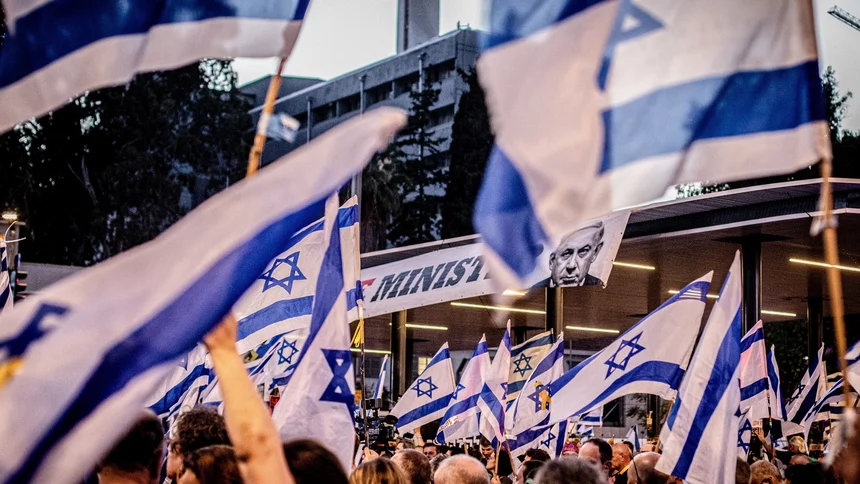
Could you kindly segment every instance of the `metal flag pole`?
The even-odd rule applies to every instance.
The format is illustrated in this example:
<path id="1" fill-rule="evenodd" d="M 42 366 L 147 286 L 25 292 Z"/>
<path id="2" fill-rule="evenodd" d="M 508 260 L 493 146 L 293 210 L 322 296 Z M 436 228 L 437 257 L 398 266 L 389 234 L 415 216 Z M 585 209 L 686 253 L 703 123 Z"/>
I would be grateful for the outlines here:
<path id="1" fill-rule="evenodd" d="M 262 110 L 257 125 L 257 130 L 255 135 L 253 145 L 249 157 L 246 178 L 256 174 L 260 166 L 260 162 L 266 138 L 268 124 L 274 109 L 275 102 L 280 88 L 282 78 L 282 74 L 286 61 L 286 57 L 280 57 L 276 74 L 271 78 Z"/>
<path id="2" fill-rule="evenodd" d="M 367 411 L 366 378 L 366 361 L 365 338 L 364 307 L 363 295 L 360 293 L 361 289 L 360 265 L 360 216 L 355 235 L 355 263 L 356 285 L 356 301 L 359 320 L 353 342 L 357 339 L 360 357 L 359 372 L 362 389 L 362 397 L 360 403 L 364 429 L 364 436 L 365 444 L 369 446 L 369 435 Z M 360 214 L 360 199 L 357 206 Z M 383 382 L 377 382 L 378 386 Z"/>

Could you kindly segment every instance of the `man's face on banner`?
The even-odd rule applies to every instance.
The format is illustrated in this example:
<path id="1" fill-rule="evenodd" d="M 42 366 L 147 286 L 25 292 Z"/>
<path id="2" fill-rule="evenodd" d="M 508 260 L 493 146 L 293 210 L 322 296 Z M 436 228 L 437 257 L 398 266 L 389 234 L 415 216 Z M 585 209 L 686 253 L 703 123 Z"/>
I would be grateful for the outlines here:
<path id="1" fill-rule="evenodd" d="M 604 230 L 603 225 L 599 224 L 580 229 L 565 236 L 555 251 L 550 257 L 550 263 L 551 279 L 555 286 L 582 286 L 585 281 L 592 264 L 596 259 L 603 244 L 602 238 Z"/>

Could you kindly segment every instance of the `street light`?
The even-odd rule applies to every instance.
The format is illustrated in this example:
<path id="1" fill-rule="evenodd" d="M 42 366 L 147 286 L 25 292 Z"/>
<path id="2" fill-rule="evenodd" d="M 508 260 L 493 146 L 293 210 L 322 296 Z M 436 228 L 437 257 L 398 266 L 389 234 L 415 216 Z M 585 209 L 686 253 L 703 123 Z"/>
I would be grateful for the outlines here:
<path id="1" fill-rule="evenodd" d="M 2 219 L 8 221 L 17 221 L 18 219 L 18 214 L 14 212 L 8 211 L 2 213 Z"/>

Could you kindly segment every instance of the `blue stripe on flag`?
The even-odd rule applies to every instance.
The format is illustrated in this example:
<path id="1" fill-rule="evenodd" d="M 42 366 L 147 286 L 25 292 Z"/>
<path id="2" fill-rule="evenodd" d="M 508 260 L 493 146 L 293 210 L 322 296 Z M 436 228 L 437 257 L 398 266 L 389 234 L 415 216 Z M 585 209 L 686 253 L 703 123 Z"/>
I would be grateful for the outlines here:
<path id="1" fill-rule="evenodd" d="M 512 439 L 508 439 L 511 450 L 515 450 L 530 444 L 543 435 L 546 431 L 552 427 L 552 425 L 544 426 L 538 425 L 526 430 L 517 435 Z"/>
<path id="2" fill-rule="evenodd" d="M 522 0 L 494 0 L 491 11 L 491 34 L 487 39 L 484 48 L 486 49 L 533 34 L 539 30 L 567 19 L 597 4 L 608 0 L 555 0 L 541 1 L 540 5 L 523 3 Z M 529 9 L 531 14 L 527 15 L 520 11 L 524 8 Z"/>
<path id="3" fill-rule="evenodd" d="M 749 349 L 756 342 L 764 340 L 763 332 L 763 328 L 760 327 L 753 333 L 742 339 L 740 349 L 741 353 L 743 353 Z"/>
<path id="4" fill-rule="evenodd" d="M 271 261 L 271 251 L 260 250 L 260 247 L 282 247 L 296 231 L 314 221 L 323 210 L 326 199 L 322 199 L 271 224 L 234 251 L 215 263 L 183 293 L 134 332 L 107 352 L 98 368 L 93 371 L 89 379 L 76 397 L 34 447 L 24 463 L 9 480 L 15 482 L 29 482 L 46 455 L 73 430 L 78 423 L 86 418 L 100 405 L 143 373 L 188 351 L 229 312 L 233 304 L 253 282 Z"/>
<path id="5" fill-rule="evenodd" d="M 513 347 L 511 351 L 511 356 L 512 358 L 527 350 L 543 346 L 549 346 L 554 343 L 554 339 L 551 334 L 547 334 L 547 335 L 538 339 L 532 341 L 528 341 L 520 345 Z"/>
<path id="6" fill-rule="evenodd" d="M 178 383 L 167 392 L 164 397 L 153 405 L 149 407 L 156 415 L 160 415 L 168 413 L 172 408 L 181 398 L 198 378 L 209 373 L 204 364 L 200 364 L 195 367 L 182 381 Z"/>
<path id="7" fill-rule="evenodd" d="M 564 348 L 563 344 L 559 344 L 556 348 L 555 352 L 554 357 L 550 358 L 543 358 L 538 365 L 533 371 L 532 375 L 540 375 L 548 371 L 563 357 L 564 353 Z M 510 393 L 510 387 L 509 390 Z"/>
<path id="8" fill-rule="evenodd" d="M 429 368 L 438 363 L 447 359 L 450 359 L 450 352 L 448 348 L 444 348 L 435 355 L 433 359 L 429 362 L 425 368 Z"/>
<path id="9" fill-rule="evenodd" d="M 498 399 L 485 384 L 481 394 L 481 398 L 487 405 L 490 411 L 490 414 L 494 416 L 496 420 L 496 424 L 494 426 L 498 425 L 498 429 L 493 430 L 501 430 L 501 434 L 504 435 L 504 407 Z M 498 438 L 494 436 L 491 442 L 495 448 L 498 443 Z M 484 398 L 485 394 L 490 396 L 488 398 Z"/>
<path id="10" fill-rule="evenodd" d="M 443 397 L 416 408 L 411 411 L 406 413 L 398 419 L 397 427 L 402 427 L 425 416 L 444 409 L 449 405 L 452 395 L 449 394 Z"/>
<path id="11" fill-rule="evenodd" d="M 808 413 L 814 406 L 816 402 L 817 390 L 818 383 L 817 382 L 809 386 L 814 386 L 815 388 L 810 389 L 799 406 L 792 420 L 793 423 L 800 424 Z"/>
<path id="12" fill-rule="evenodd" d="M 6 285 L 2 288 L 2 292 L 0 292 L 0 312 L 5 307 L 9 298 L 11 292 L 10 287 L 10 285 Z M 10 283 L 11 285 L 11 280 Z"/>
<path id="13" fill-rule="evenodd" d="M 312 311 L 314 296 L 306 296 L 302 298 L 282 300 L 278 301 L 256 312 L 251 314 L 239 321 L 238 336 L 239 341 L 254 333 L 272 324 L 289 319 L 301 316 L 310 315 Z"/>
<path id="14" fill-rule="evenodd" d="M 519 380 L 508 384 L 507 391 L 508 395 L 520 392 L 525 385 L 526 381 L 524 380 Z M 514 403 L 511 400 L 510 404 Z"/>
<path id="15" fill-rule="evenodd" d="M 510 267 L 522 280 L 534 271 L 537 258 L 543 250 L 543 242 L 546 238 L 545 232 L 541 226 L 531 203 L 522 177 L 510 159 L 498 146 L 494 146 L 490 156 L 484 178 L 475 207 L 474 224 L 486 244 L 508 264 L 515 264 Z"/>
<path id="16" fill-rule="evenodd" d="M 765 393 L 767 390 L 767 379 L 763 378 L 746 386 L 741 388 L 741 400 L 743 401 L 753 397 L 761 393 Z"/>
<path id="17" fill-rule="evenodd" d="M 722 77 L 696 80 L 685 84 L 663 88 L 626 104 L 614 107 L 603 113 L 605 136 L 601 173 L 622 167 L 632 162 L 655 156 L 681 152 L 698 140 L 739 136 L 793 129 L 805 124 L 826 119 L 817 60 L 778 70 L 741 72 Z"/>

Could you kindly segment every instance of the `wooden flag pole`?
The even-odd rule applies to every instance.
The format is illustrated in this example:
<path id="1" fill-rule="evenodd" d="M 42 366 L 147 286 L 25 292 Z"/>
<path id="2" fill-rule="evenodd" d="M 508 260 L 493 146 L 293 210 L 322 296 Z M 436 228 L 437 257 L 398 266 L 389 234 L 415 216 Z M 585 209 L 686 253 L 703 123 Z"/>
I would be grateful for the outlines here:
<path id="1" fill-rule="evenodd" d="M 661 423 L 657 433 L 657 439 L 655 445 L 655 452 L 659 453 L 661 445 L 660 435 L 663 426 L 668 418 L 668 417 L 671 412 L 675 402 L 675 398 L 670 403 L 670 405 Z M 659 399 L 658 402 L 659 405 Z"/>
<path id="2" fill-rule="evenodd" d="M 256 174 L 259 169 L 261 157 L 266 139 L 267 127 L 274 109 L 275 102 L 280 88 L 282 78 L 282 74 L 286 61 L 286 57 L 280 57 L 276 74 L 271 78 L 264 103 L 257 126 L 257 130 L 249 157 L 246 178 Z"/>
<path id="3" fill-rule="evenodd" d="M 833 199 L 831 179 L 832 175 L 832 158 L 826 158 L 821 161 L 822 186 L 821 191 L 821 204 L 824 210 L 823 227 L 823 235 L 825 258 L 827 265 L 826 269 L 835 334 L 836 344 L 842 378 L 844 382 L 843 387 L 843 394 L 846 407 L 851 407 L 850 390 L 847 378 L 847 362 L 846 358 L 847 348 L 844 316 L 843 293 L 841 278 L 839 271 L 839 262 L 836 223 L 832 212 L 833 206 Z"/>
<path id="4" fill-rule="evenodd" d="M 358 342 L 360 353 L 360 361 L 359 370 L 362 389 L 361 410 L 364 428 L 364 437 L 366 445 L 369 445 L 369 435 L 366 398 L 366 373 L 365 369 L 366 363 L 365 334 L 364 308 L 363 297 L 357 297 L 356 301 L 359 320 L 356 332 L 357 332 Z M 356 290 L 360 290 L 360 283 L 361 279 L 360 274 L 361 267 L 360 258 L 360 224 L 356 224 L 355 241 L 355 276 L 359 286 Z M 360 214 L 360 202 L 357 206 Z M 380 381 L 376 385 L 381 385 L 384 383 Z"/>

